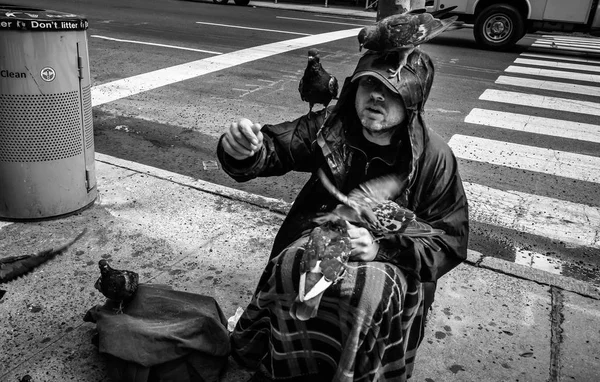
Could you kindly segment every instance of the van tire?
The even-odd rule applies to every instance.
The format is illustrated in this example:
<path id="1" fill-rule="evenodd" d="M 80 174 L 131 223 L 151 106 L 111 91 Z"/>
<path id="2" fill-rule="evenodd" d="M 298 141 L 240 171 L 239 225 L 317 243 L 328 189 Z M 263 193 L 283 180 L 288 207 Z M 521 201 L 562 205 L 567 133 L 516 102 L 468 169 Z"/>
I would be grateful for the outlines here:
<path id="1" fill-rule="evenodd" d="M 525 28 L 523 18 L 517 9 L 510 5 L 506 4 L 493 4 L 485 9 L 477 15 L 475 22 L 473 31 L 476 42 L 487 49 L 496 50 L 506 50 L 511 48 L 525 35 Z"/>

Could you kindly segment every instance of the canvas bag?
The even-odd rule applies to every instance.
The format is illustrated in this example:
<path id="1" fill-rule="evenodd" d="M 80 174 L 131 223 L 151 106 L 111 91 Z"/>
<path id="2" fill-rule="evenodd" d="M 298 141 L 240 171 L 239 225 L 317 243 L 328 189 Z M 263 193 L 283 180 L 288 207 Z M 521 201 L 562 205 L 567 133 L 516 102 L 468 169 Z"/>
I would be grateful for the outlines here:
<path id="1" fill-rule="evenodd" d="M 110 301 L 92 308 L 85 314 L 84 321 L 96 323 L 97 331 L 97 344 L 99 352 L 106 357 L 109 376 L 116 381 L 147 382 L 151 381 L 204 382 L 217 382 L 226 364 L 230 350 L 226 318 L 215 299 L 208 296 L 174 290 L 167 285 L 147 284 L 140 284 L 134 298 L 123 310 L 123 314 L 116 314 L 116 304 Z"/>

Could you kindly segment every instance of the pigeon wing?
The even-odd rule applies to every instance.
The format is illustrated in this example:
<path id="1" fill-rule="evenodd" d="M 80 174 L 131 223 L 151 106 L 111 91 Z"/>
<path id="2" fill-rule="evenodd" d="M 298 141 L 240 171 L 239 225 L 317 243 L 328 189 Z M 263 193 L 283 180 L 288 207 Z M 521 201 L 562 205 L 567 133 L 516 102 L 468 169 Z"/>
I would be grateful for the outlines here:
<path id="1" fill-rule="evenodd" d="M 414 34 L 414 39 L 410 42 L 415 46 L 422 44 L 432 39 L 437 36 L 451 27 L 458 17 L 456 16 L 449 17 L 442 20 L 435 18 L 429 13 L 425 13 L 417 16 L 419 19 L 419 24 L 418 33 Z"/>

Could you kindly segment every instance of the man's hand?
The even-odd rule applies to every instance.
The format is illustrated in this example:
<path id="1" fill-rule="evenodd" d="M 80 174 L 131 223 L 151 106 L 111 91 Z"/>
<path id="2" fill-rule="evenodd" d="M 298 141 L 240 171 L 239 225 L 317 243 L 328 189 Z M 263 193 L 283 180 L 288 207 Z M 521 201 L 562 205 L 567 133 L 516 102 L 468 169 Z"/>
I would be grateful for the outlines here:
<path id="1" fill-rule="evenodd" d="M 352 248 L 351 255 L 352 260 L 366 261 L 370 261 L 374 260 L 379 249 L 379 244 L 374 239 L 370 232 L 365 228 L 356 226 L 350 223 L 346 222 L 348 235 L 349 235 Z"/>
<path id="2" fill-rule="evenodd" d="M 250 120 L 243 118 L 236 122 L 232 123 L 227 131 L 223 140 L 222 141 L 224 151 L 232 157 L 238 160 L 242 160 L 250 157 L 260 150 L 263 144 L 263 135 L 260 130 L 261 126 L 260 124 L 251 122 Z"/>

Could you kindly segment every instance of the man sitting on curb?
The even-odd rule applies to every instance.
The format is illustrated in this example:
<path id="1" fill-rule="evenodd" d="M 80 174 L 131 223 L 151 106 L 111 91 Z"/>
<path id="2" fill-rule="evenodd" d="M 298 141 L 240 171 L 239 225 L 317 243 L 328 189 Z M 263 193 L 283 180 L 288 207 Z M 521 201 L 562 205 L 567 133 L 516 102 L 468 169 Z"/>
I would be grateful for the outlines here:
<path id="1" fill-rule="evenodd" d="M 361 57 L 352 76 L 346 79 L 338 102 L 326 115 L 325 110 L 284 123 L 261 126 L 246 119 L 231 124 L 219 142 L 218 156 L 224 170 L 237 181 L 245 181 L 261 176 L 278 176 L 294 170 L 313 174 L 298 196 L 276 237 L 270 259 L 260 279 L 254 295 L 231 336 L 232 352 L 238 362 L 257 371 L 252 380 L 319 381 L 405 381 L 412 373 L 416 350 L 422 339 L 426 312 L 433 300 L 436 281 L 466 258 L 468 235 L 468 211 L 466 198 L 454 155 L 439 135 L 426 127 L 423 118 L 423 109 L 433 83 L 434 67 L 428 55 L 417 49 L 410 54 L 399 76 L 390 77 L 389 72 L 398 68 L 398 56 L 393 52 L 368 52 Z M 316 317 L 301 322 L 290 313 L 299 290 L 300 264 L 309 233 L 316 227 L 315 218 L 334 209 L 339 203 L 326 189 L 317 175 L 320 168 L 345 195 L 365 182 L 391 174 L 402 181 L 391 200 L 415 213 L 420 219 L 445 233 L 431 239 L 432 245 L 399 235 L 376 241 L 369 229 L 347 224 L 352 250 L 345 277 L 324 292 Z"/>

